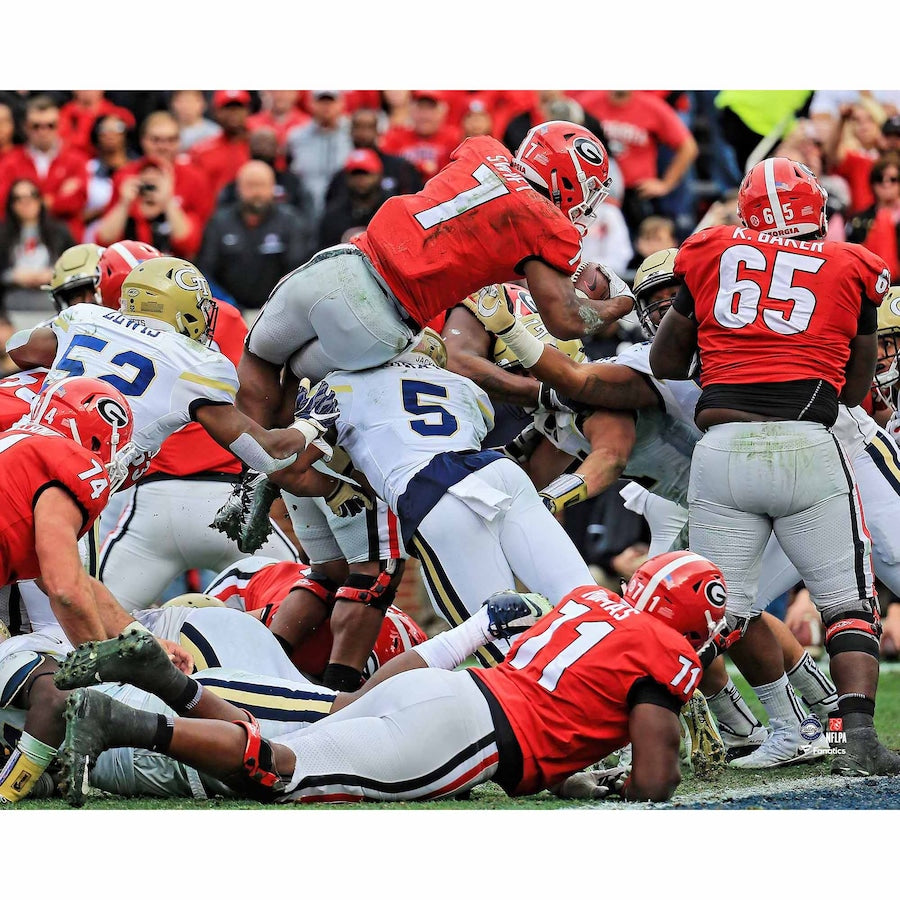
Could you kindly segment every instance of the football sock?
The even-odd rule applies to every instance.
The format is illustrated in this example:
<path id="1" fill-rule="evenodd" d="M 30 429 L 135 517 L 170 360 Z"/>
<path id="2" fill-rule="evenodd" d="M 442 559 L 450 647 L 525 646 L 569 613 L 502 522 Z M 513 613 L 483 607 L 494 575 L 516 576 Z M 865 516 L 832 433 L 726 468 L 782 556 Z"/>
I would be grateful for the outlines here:
<path id="1" fill-rule="evenodd" d="M 488 630 L 490 623 L 486 606 L 482 606 L 468 619 L 448 631 L 443 632 L 412 648 L 426 663 L 428 667 L 453 670 L 478 649 L 493 640 Z"/>
<path id="2" fill-rule="evenodd" d="M 784 728 L 799 732 L 799 725 L 806 716 L 785 673 L 780 678 L 774 682 L 753 687 L 768 716 L 771 728 L 775 731 Z"/>
<path id="3" fill-rule="evenodd" d="M 712 696 L 707 698 L 707 704 L 715 716 L 720 730 L 725 735 L 740 737 L 748 737 L 755 728 L 761 727 L 761 724 L 740 693 L 730 676 L 725 686 L 718 692 Z"/>
<path id="4" fill-rule="evenodd" d="M 827 715 L 837 709 L 838 699 L 836 688 L 832 681 L 810 656 L 808 652 L 804 652 L 797 664 L 787 674 L 789 680 L 796 693 L 816 716 Z"/>

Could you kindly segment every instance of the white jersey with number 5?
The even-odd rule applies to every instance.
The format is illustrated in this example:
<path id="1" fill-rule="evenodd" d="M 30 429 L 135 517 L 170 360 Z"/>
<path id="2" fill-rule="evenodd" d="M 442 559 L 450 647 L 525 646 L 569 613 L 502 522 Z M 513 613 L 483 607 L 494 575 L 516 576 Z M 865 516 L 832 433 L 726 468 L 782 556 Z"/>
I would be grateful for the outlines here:
<path id="1" fill-rule="evenodd" d="M 457 450 L 480 450 L 482 440 L 493 424 L 493 407 L 485 392 L 468 378 L 440 368 L 420 353 L 407 353 L 382 367 L 361 372 L 334 372 L 325 379 L 337 395 L 341 413 L 337 423 L 338 443 L 344 448 L 375 491 L 395 510 L 397 499 L 403 494 L 410 479 L 438 453 Z"/>
<path id="2" fill-rule="evenodd" d="M 193 410 L 205 402 L 233 404 L 239 384 L 235 366 L 225 355 L 171 330 L 162 322 L 160 328 L 148 327 L 137 319 L 92 304 L 78 304 L 62 312 L 49 325 L 57 337 L 57 351 L 50 374 L 86 375 L 107 381 L 123 393 L 131 405 L 135 422 L 133 440 L 137 448 L 153 454 L 165 438 L 193 420 Z"/>

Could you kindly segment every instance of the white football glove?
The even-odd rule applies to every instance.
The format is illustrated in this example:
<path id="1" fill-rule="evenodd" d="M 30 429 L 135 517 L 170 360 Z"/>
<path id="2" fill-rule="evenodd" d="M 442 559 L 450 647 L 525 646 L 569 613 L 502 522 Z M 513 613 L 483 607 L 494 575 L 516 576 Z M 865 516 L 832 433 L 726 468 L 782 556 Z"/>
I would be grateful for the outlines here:
<path id="1" fill-rule="evenodd" d="M 474 314 L 489 332 L 501 336 L 515 326 L 517 320 L 511 303 L 502 284 L 495 284 L 484 287 L 470 296 L 475 301 Z"/>

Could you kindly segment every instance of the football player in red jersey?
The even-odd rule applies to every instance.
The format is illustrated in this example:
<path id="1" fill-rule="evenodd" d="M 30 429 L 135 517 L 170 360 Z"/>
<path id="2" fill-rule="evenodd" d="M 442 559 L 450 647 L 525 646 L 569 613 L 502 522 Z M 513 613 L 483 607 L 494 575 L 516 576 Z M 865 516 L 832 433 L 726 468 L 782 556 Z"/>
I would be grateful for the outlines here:
<path id="1" fill-rule="evenodd" d="M 678 712 L 692 694 L 702 671 L 697 654 L 724 628 L 725 585 L 718 568 L 697 554 L 679 551 L 651 559 L 637 571 L 621 597 L 595 584 L 575 589 L 521 634 L 499 667 L 450 671 L 470 650 L 465 633 L 478 625 L 478 615 L 389 662 L 356 695 L 339 695 L 328 719 L 268 743 L 251 723 L 175 719 L 159 729 L 152 713 L 136 717 L 95 692 L 81 690 L 71 696 L 64 756 L 70 802 L 81 804 L 84 766 L 105 748 L 154 741 L 154 748 L 222 779 L 246 795 L 274 802 L 438 799 L 457 795 L 491 779 L 513 796 L 554 789 L 563 796 L 603 796 L 613 791 L 630 800 L 666 801 L 680 783 Z M 509 626 L 525 618 L 535 597 L 504 590 L 487 601 L 494 636 L 510 637 Z M 634 760 L 628 779 L 620 769 L 607 776 L 582 774 L 574 791 L 569 791 L 569 778 L 631 740 Z"/>
<path id="2" fill-rule="evenodd" d="M 617 280 L 610 300 L 591 300 L 577 295 L 570 277 L 580 262 L 582 236 L 595 208 L 609 193 L 608 157 L 600 141 L 583 127 L 565 122 L 548 122 L 532 128 L 514 156 L 494 138 L 483 136 L 467 139 L 451 154 L 451 162 L 429 181 L 420 193 L 390 198 L 376 214 L 365 233 L 346 243 L 319 252 L 307 263 L 285 276 L 275 287 L 251 330 L 240 369 L 240 407 L 261 423 L 271 417 L 281 395 L 279 374 L 285 363 L 300 377 L 320 378 L 333 369 L 358 370 L 379 365 L 412 347 L 425 324 L 485 284 L 525 279 L 548 329 L 559 338 L 583 337 L 631 310 L 633 300 L 625 283 Z"/>
<path id="3" fill-rule="evenodd" d="M 799 732 L 803 713 L 786 698 L 783 659 L 765 619 L 751 616 L 763 547 L 773 531 L 801 575 L 823 617 L 832 676 L 839 693 L 839 715 L 847 738 L 846 753 L 834 756 L 832 771 L 851 775 L 900 774 L 900 756 L 879 744 L 873 723 L 879 668 L 879 614 L 874 592 L 870 541 L 851 464 L 830 430 L 838 415 L 838 400 L 853 408 L 868 394 L 875 368 L 877 310 L 891 283 L 884 261 L 859 245 L 824 241 L 826 194 L 809 168 L 786 158 L 769 158 L 750 169 L 739 190 L 738 213 L 743 226 L 714 226 L 689 237 L 678 251 L 674 270 L 684 283 L 661 323 L 649 355 L 654 377 L 675 379 L 688 377 L 699 349 L 701 395 L 696 408 L 696 423 L 705 433 L 694 450 L 689 495 L 691 547 L 719 563 L 729 587 L 728 615 L 731 626 L 747 629 L 732 651 L 760 697 L 775 707 L 770 738 L 744 762 L 769 766 L 799 753 L 810 740 Z"/>

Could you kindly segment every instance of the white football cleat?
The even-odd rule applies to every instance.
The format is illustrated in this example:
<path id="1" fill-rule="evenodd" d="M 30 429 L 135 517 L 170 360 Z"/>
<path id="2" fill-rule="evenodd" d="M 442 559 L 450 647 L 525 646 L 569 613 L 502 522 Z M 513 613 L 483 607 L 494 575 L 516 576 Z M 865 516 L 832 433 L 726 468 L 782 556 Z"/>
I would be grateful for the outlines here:
<path id="1" fill-rule="evenodd" d="M 816 761 L 828 753 L 829 745 L 825 734 L 820 734 L 812 740 L 806 740 L 795 729 L 779 729 L 772 733 L 762 745 L 750 754 L 734 759 L 728 764 L 732 767 L 744 769 L 761 769 L 786 766 L 798 763 Z"/>

